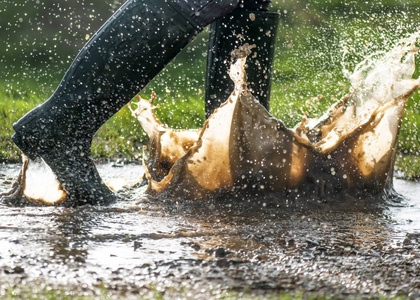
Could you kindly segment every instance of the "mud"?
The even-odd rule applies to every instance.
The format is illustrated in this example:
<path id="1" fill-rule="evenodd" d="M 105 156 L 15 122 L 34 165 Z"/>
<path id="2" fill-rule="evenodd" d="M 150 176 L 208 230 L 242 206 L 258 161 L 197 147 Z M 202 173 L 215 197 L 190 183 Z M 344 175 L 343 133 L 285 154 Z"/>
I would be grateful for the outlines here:
<path id="1" fill-rule="evenodd" d="M 255 297 L 272 296 L 286 292 L 295 295 L 352 298 L 401 295 L 416 298 L 420 296 L 420 184 L 395 178 L 395 188 L 406 198 L 395 202 L 372 198 L 358 199 L 345 198 L 327 202 L 320 201 L 315 203 L 304 199 L 261 199 L 255 198 L 231 199 L 221 202 L 209 201 L 205 202 L 158 200 L 146 197 L 141 189 L 130 191 L 125 200 L 108 207 L 85 206 L 77 208 L 41 207 L 27 207 L 19 208 L 0 205 L 0 296 L 13 288 L 17 293 L 21 288 L 35 291 L 61 288 L 68 294 L 102 296 L 105 290 L 109 297 L 152 298 L 162 295 L 167 298 L 216 299 L 227 295 Z M 122 175 L 135 179 L 142 170 L 142 165 L 115 166 L 107 164 L 99 166 L 100 174 L 106 178 Z M 3 165 L 0 169 L 0 192 L 8 190 L 19 169 L 19 165 Z"/>

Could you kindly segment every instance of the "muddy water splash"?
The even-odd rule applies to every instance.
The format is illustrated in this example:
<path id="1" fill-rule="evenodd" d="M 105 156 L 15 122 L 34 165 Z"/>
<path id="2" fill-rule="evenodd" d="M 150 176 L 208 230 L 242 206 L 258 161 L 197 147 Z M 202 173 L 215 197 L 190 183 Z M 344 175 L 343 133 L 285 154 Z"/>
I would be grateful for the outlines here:
<path id="1" fill-rule="evenodd" d="M 352 83 L 352 92 L 339 101 L 320 119 L 303 119 L 301 123 L 293 129 L 286 128 L 283 122 L 273 117 L 257 102 L 247 87 L 245 68 L 246 56 L 250 53 L 250 49 L 245 47 L 236 52 L 230 75 L 235 84 L 235 89 L 229 98 L 205 123 L 197 141 L 173 166 L 166 177 L 159 182 L 148 172 L 149 187 L 147 192 L 167 196 L 194 199 L 219 193 L 235 193 L 239 190 L 257 194 L 269 192 L 285 192 L 297 190 L 304 194 L 325 197 L 343 192 L 375 194 L 392 189 L 392 180 L 396 146 L 405 106 L 410 95 L 420 87 L 420 80 L 412 78 L 415 68 L 414 59 L 419 49 L 415 46 L 419 36 L 419 32 L 400 42 L 394 49 L 379 58 L 369 57 L 358 65 L 354 73 L 349 76 Z M 142 124 L 147 123 L 148 127 L 157 128 L 159 124 L 145 119 L 139 111 L 136 116 Z M 159 156 L 154 156 L 156 145 L 151 145 L 152 161 L 168 150 L 161 146 Z M 159 140 L 158 136 L 151 130 L 151 140 Z M 140 100 L 140 107 L 144 106 L 147 100 Z"/>
<path id="2" fill-rule="evenodd" d="M 225 103 L 221 105 L 205 123 L 201 130 L 174 130 L 163 125 L 155 116 L 153 102 L 139 98 L 137 109 L 132 111 L 150 137 L 150 156 L 145 170 L 148 181 L 148 194 L 194 199 L 225 194 L 234 195 L 240 193 L 251 195 L 279 192 L 286 195 L 300 194 L 305 196 L 330 197 L 344 192 L 354 195 L 362 193 L 375 194 L 391 190 L 396 146 L 405 106 L 410 95 L 420 87 L 420 80 L 412 78 L 415 68 L 415 56 L 418 52 L 417 44 L 420 33 L 416 33 L 400 42 L 389 52 L 382 55 L 376 54 L 367 58 L 358 65 L 353 73 L 346 72 L 352 83 L 352 92 L 333 105 L 323 117 L 314 119 L 305 118 L 293 129 L 286 128 L 283 122 L 273 117 L 256 100 L 248 89 L 245 70 L 246 58 L 251 52 L 252 47 L 246 44 L 234 53 L 230 76 L 235 84 L 235 89 Z M 29 186 L 30 181 L 26 179 L 29 164 L 24 164 L 20 177 L 11 196 L 6 200 L 14 204 L 21 197 L 34 203 L 52 204 L 62 202 L 64 194 L 54 178 L 50 178 L 56 191 L 45 196 Z M 50 195 L 56 195 L 53 200 Z"/>
<path id="3" fill-rule="evenodd" d="M 200 130 L 178 130 L 170 128 L 161 123 L 156 117 L 154 112 L 156 107 L 152 105 L 156 98 L 156 94 L 153 93 L 150 101 L 143 100 L 140 96 L 137 96 L 138 102 L 136 102 L 137 109 L 133 110 L 129 104 L 132 115 L 138 119 L 143 128 L 149 136 L 150 152 L 150 156 L 148 160 L 147 167 L 149 171 L 155 179 L 160 180 L 164 178 L 168 173 L 173 165 L 192 147 L 199 137 Z"/>
<path id="4" fill-rule="evenodd" d="M 16 205 L 39 204 L 52 205 L 61 203 L 65 201 L 67 196 L 66 192 L 56 178 L 51 168 L 40 159 L 33 161 L 24 155 L 22 155 L 23 164 L 17 178 L 13 184 L 12 189 L 7 192 L 0 194 L 3 198 L 6 204 Z"/>

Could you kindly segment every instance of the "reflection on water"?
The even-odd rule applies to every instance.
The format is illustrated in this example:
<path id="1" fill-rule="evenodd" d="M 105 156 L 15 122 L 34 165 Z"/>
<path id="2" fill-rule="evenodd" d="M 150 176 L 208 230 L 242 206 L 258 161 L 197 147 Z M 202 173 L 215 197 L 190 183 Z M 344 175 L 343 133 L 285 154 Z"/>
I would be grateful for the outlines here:
<path id="1" fill-rule="evenodd" d="M 403 194 L 407 201 L 404 205 L 392 207 L 390 208 L 392 219 L 395 220 L 395 224 L 393 227 L 396 233 L 398 233 L 400 237 L 404 237 L 407 234 L 417 234 L 420 238 L 420 184 L 417 182 L 413 182 L 401 180 L 394 180 L 394 183 L 396 190 Z"/>
<path id="2" fill-rule="evenodd" d="M 14 282 L 42 280 L 53 286 L 83 283 L 87 288 L 104 284 L 110 288 L 132 291 L 151 284 L 162 288 L 187 285 L 191 290 L 211 293 L 218 289 L 251 287 L 252 290 L 261 291 L 266 288 L 317 291 L 326 288 L 341 295 L 345 290 L 351 293 L 384 294 L 399 291 L 409 294 L 419 289 L 414 280 L 419 271 L 420 201 L 417 196 L 420 191 L 420 184 L 396 179 L 395 188 L 407 198 L 406 202 L 370 208 L 359 205 L 343 206 L 320 202 L 316 209 L 279 207 L 264 200 L 240 201 L 199 203 L 194 202 L 176 203 L 169 201 L 147 199 L 139 189 L 131 198 L 109 207 L 86 207 L 73 208 L 33 207 L 15 208 L 0 206 L 0 289 Z M 116 168 L 104 164 L 100 169 L 101 175 L 108 177 L 120 174 L 137 176 L 140 167 L 135 165 Z M 0 170 L 2 183 L 0 189 L 7 190 L 10 186 L 9 178 L 15 177 L 18 167 L 2 166 Z"/>

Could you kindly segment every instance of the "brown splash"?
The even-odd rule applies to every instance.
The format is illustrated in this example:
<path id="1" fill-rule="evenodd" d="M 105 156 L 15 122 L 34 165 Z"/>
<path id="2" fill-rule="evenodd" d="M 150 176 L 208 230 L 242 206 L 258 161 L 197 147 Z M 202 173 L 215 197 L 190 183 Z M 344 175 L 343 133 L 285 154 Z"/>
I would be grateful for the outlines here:
<path id="1" fill-rule="evenodd" d="M 396 146 L 405 106 L 410 95 L 420 87 L 420 81 L 411 79 L 414 69 L 414 55 L 418 50 L 412 45 L 401 51 L 399 56 L 391 63 L 400 62 L 392 74 L 400 76 L 393 79 L 392 86 L 383 86 L 377 82 L 381 77 L 370 78 L 371 83 L 363 82 L 363 88 L 355 90 L 331 107 L 328 113 L 320 119 L 304 119 L 295 129 L 287 129 L 283 122 L 273 117 L 257 102 L 247 87 L 245 68 L 246 58 L 244 48 L 238 51 L 230 72 L 231 79 L 235 82 L 235 89 L 229 98 L 205 123 L 195 143 L 191 147 L 191 139 L 183 145 L 181 137 L 177 141 L 183 150 L 188 149 L 174 164 L 166 176 L 161 180 L 154 176 L 154 170 L 146 172 L 149 182 L 147 193 L 173 197 L 195 199 L 213 195 L 220 192 L 234 192 L 238 190 L 275 192 L 294 189 L 310 191 L 320 196 L 347 191 L 351 193 L 361 192 L 375 194 L 391 187 Z M 158 165 L 159 157 L 166 157 L 171 151 L 170 142 L 159 143 L 159 130 L 160 122 L 155 117 L 152 109 L 147 109 L 147 120 L 141 111 L 137 111 L 136 116 L 148 133 L 151 139 L 149 165 Z M 138 105 L 144 108 L 149 101 L 141 99 Z M 374 73 L 380 71 L 375 69 L 369 71 Z M 357 70 L 361 73 L 366 70 Z"/>
<path id="2" fill-rule="evenodd" d="M 64 202 L 67 196 L 66 192 L 58 181 L 50 168 L 41 160 L 33 161 L 24 155 L 22 155 L 22 166 L 17 178 L 13 184 L 11 190 L 0 195 L 5 203 L 11 205 L 58 205 Z"/>
<path id="3" fill-rule="evenodd" d="M 198 139 L 200 130 L 177 130 L 167 127 L 159 121 L 155 115 L 153 103 L 156 98 L 156 94 L 153 93 L 150 101 L 145 100 L 138 96 L 137 95 L 138 102 L 134 102 L 138 107 L 134 110 L 132 109 L 130 103 L 128 106 L 133 116 L 137 118 L 145 131 L 149 136 L 150 155 L 147 164 L 148 169 L 155 179 L 160 180 L 166 176 L 172 167 L 192 146 Z"/>

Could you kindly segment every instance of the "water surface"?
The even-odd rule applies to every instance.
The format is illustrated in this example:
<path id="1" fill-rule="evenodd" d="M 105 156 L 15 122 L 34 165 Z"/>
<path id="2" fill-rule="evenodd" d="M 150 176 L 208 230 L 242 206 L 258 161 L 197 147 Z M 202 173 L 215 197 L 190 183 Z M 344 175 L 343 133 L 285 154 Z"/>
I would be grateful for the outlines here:
<path id="1" fill-rule="evenodd" d="M 169 295 L 180 294 L 187 298 L 219 298 L 228 290 L 238 290 L 254 296 L 283 291 L 335 295 L 339 297 L 350 295 L 357 296 L 393 295 L 398 294 L 414 296 L 420 294 L 420 183 L 395 179 L 395 188 L 407 199 L 399 203 L 389 202 L 375 206 L 354 205 L 350 207 L 321 203 L 306 207 L 278 205 L 254 198 L 231 201 L 218 201 L 174 203 L 171 199 L 148 199 L 141 189 L 129 193 L 130 198 L 108 207 L 85 206 L 77 208 L 31 207 L 16 208 L 0 205 L 0 292 L 15 284 L 37 289 L 44 287 L 63 287 L 83 291 L 89 294 L 98 294 L 103 286 L 110 291 L 128 296 L 142 295 L 156 289 Z M 108 179 L 117 175 L 135 179 L 143 171 L 140 165 L 114 166 L 106 164 L 99 167 L 101 175 Z M 0 191 L 6 190 L 18 171 L 18 165 L 4 165 L 0 167 L 1 180 Z"/>

